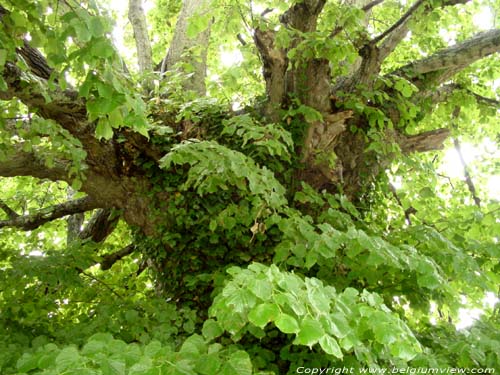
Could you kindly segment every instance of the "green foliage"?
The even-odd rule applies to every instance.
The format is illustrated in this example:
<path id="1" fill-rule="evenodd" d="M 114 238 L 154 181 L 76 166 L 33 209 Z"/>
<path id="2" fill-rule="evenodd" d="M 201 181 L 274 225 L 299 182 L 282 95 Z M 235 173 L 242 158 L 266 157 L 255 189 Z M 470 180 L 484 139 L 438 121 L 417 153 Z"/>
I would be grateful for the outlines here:
<path id="1" fill-rule="evenodd" d="M 320 280 L 313 278 L 302 278 L 292 273 L 282 272 L 275 266 L 268 267 L 254 263 L 245 270 L 233 267 L 227 271 L 234 277 L 215 299 L 210 311 L 211 315 L 217 319 L 222 327 L 232 335 L 233 339 L 238 341 L 247 332 L 259 338 L 263 334 L 249 327 L 248 323 L 263 330 L 269 323 L 273 323 L 283 334 L 294 335 L 292 345 L 304 345 L 311 348 L 317 344 L 328 354 L 341 360 L 346 352 L 355 352 L 358 362 L 372 364 L 378 360 L 371 353 L 376 352 L 379 359 L 388 359 L 393 356 L 409 362 L 422 349 L 406 325 L 383 304 L 383 300 L 379 295 L 365 291 L 361 293 L 352 288 L 347 288 L 341 293 L 337 293 L 333 287 L 324 285 Z"/>
<path id="2" fill-rule="evenodd" d="M 465 40 L 477 31 L 474 15 L 486 9 L 499 13 L 498 1 L 475 1 L 460 7 L 439 8 L 409 25 L 411 32 L 381 66 L 382 74 L 368 85 L 358 85 L 349 93 L 336 91 L 330 98 L 333 111 L 350 110 L 354 113 L 344 134 L 359 136 L 362 152 L 352 165 L 379 161 L 379 176 L 359 175 L 370 182 L 362 195 L 352 201 L 330 186 L 315 188 L 301 181 L 305 173 L 301 152 L 310 123 L 327 124 L 328 115 L 290 96 L 271 124 L 263 104 L 262 61 L 253 42 L 252 27 L 276 33 L 275 46 L 286 50 L 291 69 L 307 67 L 313 58 L 330 62 L 332 85 L 339 84 L 358 61 L 358 48 L 396 23 L 414 2 L 383 2 L 374 7 L 366 25 L 365 12 L 344 2 L 327 1 L 313 33 L 280 26 L 279 15 L 301 0 L 264 1 L 213 0 L 209 16 L 190 18 L 187 36 L 192 37 L 210 27 L 212 36 L 208 52 L 207 96 L 184 90 L 184 81 L 192 74 L 171 69 L 149 88 L 135 72 L 134 58 L 125 57 L 128 72 L 112 38 L 120 13 L 111 18 L 97 1 L 6 0 L 0 26 L 0 72 L 13 60 L 22 71 L 21 87 L 44 87 L 16 52 L 26 38 L 43 53 L 54 70 L 41 95 L 49 104 L 59 89 L 74 89 L 87 112 L 87 125 L 95 127 L 93 143 L 106 147 L 127 142 L 124 134 L 135 132 L 144 136 L 131 145 L 137 175 L 122 177 L 139 192 L 132 198 L 145 203 L 139 215 L 151 224 L 147 229 L 129 228 L 123 219 L 103 244 L 85 240 L 67 244 L 64 220 L 54 221 L 25 233 L 8 227 L 0 230 L 0 373 L 5 374 L 261 374 L 295 374 L 300 367 L 428 367 L 499 368 L 499 310 L 484 298 L 498 293 L 500 248 L 500 207 L 496 184 L 500 169 L 498 161 L 498 110 L 482 103 L 479 96 L 498 97 L 499 61 L 495 56 L 479 61 L 458 73 L 453 80 L 462 87 L 439 105 L 415 98 L 429 88 L 393 74 L 400 67 L 448 46 L 448 39 Z M 15 99 L 0 103 L 0 163 L 8 161 L 19 151 L 37 153 L 42 168 L 62 167 L 76 192 L 85 183 L 87 151 L 67 130 Z M 450 114 L 458 105 L 462 109 L 451 130 L 453 137 L 474 148 L 477 156 L 467 164 L 482 205 L 476 207 L 462 175 L 452 176 L 445 152 L 404 156 L 396 144 L 397 136 L 450 127 Z M 68 184 L 20 176 L 1 179 L 1 203 L 22 216 L 66 200 Z M 155 63 L 162 60 L 173 35 L 181 1 L 157 0 L 148 15 Z M 102 261 L 132 242 L 136 250 L 103 271 Z M 476 308 L 482 315 L 469 327 L 456 330 L 465 312 Z M 155 147 L 152 158 L 140 152 L 147 138 Z M 350 165 L 336 165 L 339 178 L 348 180 Z M 130 25 L 124 26 L 126 47 L 134 44 Z M 305 93 L 308 83 L 297 78 L 296 86 Z M 2 207 L 0 223 L 13 217 Z M 7 84 L 0 73 L 0 89 L 2 96 Z M 142 177 L 151 184 L 140 185 Z"/>

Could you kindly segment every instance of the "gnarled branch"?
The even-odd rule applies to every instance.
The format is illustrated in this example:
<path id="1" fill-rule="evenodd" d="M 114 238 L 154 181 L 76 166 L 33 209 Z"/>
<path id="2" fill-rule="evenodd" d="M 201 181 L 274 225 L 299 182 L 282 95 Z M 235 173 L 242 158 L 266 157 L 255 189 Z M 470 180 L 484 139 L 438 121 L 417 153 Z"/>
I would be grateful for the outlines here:
<path id="1" fill-rule="evenodd" d="M 437 85 L 471 64 L 476 61 L 498 52 L 500 52 L 500 28 L 479 33 L 469 39 L 437 52 L 429 57 L 413 62 L 397 70 L 393 73 L 412 80 L 418 87 L 426 87 L 430 85 Z"/>
<path id="2" fill-rule="evenodd" d="M 31 215 L 20 216 L 7 220 L 0 221 L 0 228 L 7 227 L 14 227 L 26 230 L 33 230 L 46 223 L 65 216 L 87 211 L 94 209 L 98 207 L 97 203 L 89 197 L 85 197 L 79 199 L 68 201 L 64 203 L 42 209 Z"/>
<path id="3" fill-rule="evenodd" d="M 0 176 L 6 177 L 25 176 L 30 176 L 42 179 L 48 179 L 54 181 L 69 181 L 67 173 L 67 169 L 70 165 L 69 161 L 63 160 L 55 160 L 52 167 L 47 167 L 42 159 L 33 153 L 21 151 L 20 147 L 16 147 L 13 153 L 9 155 L 10 159 L 1 163 L 0 164 Z"/>
<path id="4" fill-rule="evenodd" d="M 90 239 L 97 243 L 104 241 L 113 231 L 115 229 L 120 217 L 119 215 L 113 215 L 113 210 L 108 208 L 106 209 L 98 209 L 91 218 L 83 230 L 79 234 L 79 238 L 84 239 Z"/>
<path id="5" fill-rule="evenodd" d="M 446 139 L 451 132 L 447 129 L 442 128 L 413 135 L 399 135 L 397 142 L 404 153 L 420 152 L 433 151 L 438 150 L 443 148 L 443 144 Z"/>

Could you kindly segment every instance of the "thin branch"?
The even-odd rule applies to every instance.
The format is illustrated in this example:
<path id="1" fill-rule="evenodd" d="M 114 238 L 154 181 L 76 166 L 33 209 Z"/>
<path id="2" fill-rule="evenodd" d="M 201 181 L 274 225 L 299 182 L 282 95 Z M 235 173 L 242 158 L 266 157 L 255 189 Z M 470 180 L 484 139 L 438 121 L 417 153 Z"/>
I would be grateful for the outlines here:
<path id="1" fill-rule="evenodd" d="M 114 253 L 108 254 L 102 257 L 102 261 L 100 262 L 101 268 L 104 271 L 110 269 L 113 265 L 113 264 L 127 256 L 131 254 L 136 250 L 136 246 L 133 244 L 129 244 L 129 245 Z"/>
<path id="2" fill-rule="evenodd" d="M 77 213 L 70 216 L 66 219 L 67 225 L 67 245 L 69 246 L 73 241 L 77 239 L 80 233 L 81 229 L 84 219 L 84 213 Z M 70 187 L 68 187 L 67 192 L 67 199 L 72 200 L 76 192 Z"/>
<path id="3" fill-rule="evenodd" d="M 0 198 L 0 208 L 6 213 L 10 220 L 13 220 L 20 216 L 18 214 L 12 209 L 2 200 Z"/>
<path id="4" fill-rule="evenodd" d="M 452 189 L 454 189 L 454 186 L 450 177 L 448 176 L 443 174 L 437 173 L 437 176 L 447 179 L 449 184 Z"/>
<path id="5" fill-rule="evenodd" d="M 471 194 L 476 206 L 479 208 L 481 207 L 481 199 L 477 196 L 477 192 L 475 186 L 473 182 L 466 162 L 463 156 L 460 143 L 458 139 L 454 137 L 453 141 L 455 149 L 459 157 L 463 169 L 465 181 L 469 191 Z"/>
<path id="6" fill-rule="evenodd" d="M 395 23 L 388 29 L 378 36 L 373 39 L 372 39 L 371 43 L 376 44 L 382 40 L 391 33 L 398 28 L 408 21 L 408 20 L 415 12 L 426 0 L 417 0 L 399 20 Z"/>
<path id="7" fill-rule="evenodd" d="M 406 222 L 410 227 L 412 224 L 411 218 L 410 216 L 411 214 L 415 214 L 417 212 L 415 208 L 411 206 L 407 209 L 405 209 L 397 193 L 397 190 L 395 186 L 391 183 L 389 183 L 389 189 L 400 207 L 403 209 L 405 217 Z"/>
<path id="8" fill-rule="evenodd" d="M 64 203 L 42 209 L 31 215 L 19 216 L 13 219 L 0 221 L 0 228 L 7 227 L 14 227 L 26 230 L 33 230 L 46 223 L 65 216 L 87 211 L 94 209 L 98 207 L 95 201 L 89 197 L 85 197 L 79 199 L 68 201 Z"/>
<path id="9" fill-rule="evenodd" d="M 468 166 L 463 156 L 460 143 L 458 139 L 454 137 L 453 141 L 455 149 L 459 157 L 463 170 L 465 181 L 469 191 L 470 192 L 476 206 L 479 208 L 481 207 L 481 201 L 477 194 L 476 189 L 471 177 Z M 456 106 L 454 110 L 452 116 L 452 127 L 458 128 L 458 124 L 456 122 L 459 116 L 460 112 L 460 107 Z"/>
<path id="10" fill-rule="evenodd" d="M 102 285 L 111 292 L 115 295 L 121 299 L 124 298 L 110 286 L 109 285 L 98 278 L 90 274 L 83 271 L 84 270 L 79 270 L 81 274 L 93 280 Z"/>
<path id="11" fill-rule="evenodd" d="M 368 12 L 370 10 L 374 7 L 384 2 L 384 0 L 375 0 L 367 4 L 361 8 L 364 12 Z"/>

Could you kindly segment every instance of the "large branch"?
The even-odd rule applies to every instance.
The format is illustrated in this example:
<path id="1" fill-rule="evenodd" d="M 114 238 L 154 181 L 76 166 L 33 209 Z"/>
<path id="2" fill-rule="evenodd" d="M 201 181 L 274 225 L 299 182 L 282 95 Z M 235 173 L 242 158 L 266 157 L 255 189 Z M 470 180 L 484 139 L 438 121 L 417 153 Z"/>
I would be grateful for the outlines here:
<path id="1" fill-rule="evenodd" d="M 0 209 L 2 209 L 7 215 L 11 220 L 15 219 L 20 216 L 2 200 L 0 198 Z"/>
<path id="2" fill-rule="evenodd" d="M 85 104 L 76 91 L 55 89 L 49 90 L 46 80 L 28 72 L 24 72 L 12 62 L 6 62 L 2 76 L 7 84 L 7 91 L 0 91 L 0 99 L 5 100 L 10 100 L 17 97 L 32 111 L 37 113 L 43 118 L 54 120 L 84 144 L 91 142 L 91 137 L 97 142 L 93 136 L 94 129 L 92 124 L 87 121 L 87 116 Z M 48 95 L 51 100 L 46 100 Z"/>
<path id="3" fill-rule="evenodd" d="M 275 38 L 276 32 L 273 30 L 262 31 L 261 29 L 256 29 L 254 33 L 254 41 L 261 57 L 263 68 L 263 75 L 266 82 L 266 92 L 268 99 L 266 110 L 266 115 L 273 121 L 279 121 L 278 111 L 285 97 L 286 91 L 286 83 L 285 76 L 288 65 L 288 60 L 286 56 L 286 51 L 275 46 Z"/>
<path id="4" fill-rule="evenodd" d="M 410 24 L 420 15 L 420 17 L 424 16 L 432 11 L 433 7 L 428 4 L 425 0 L 417 0 L 400 19 L 385 31 L 373 40 L 374 43 L 382 42 L 379 47 L 380 53 L 379 59 L 383 60 L 391 53 L 392 53 L 399 43 L 405 38 L 409 31 Z M 463 4 L 471 0 L 444 0 L 441 5 L 442 7 Z M 423 14 L 416 11 L 423 6 Z"/>
<path id="5" fill-rule="evenodd" d="M 111 268 L 113 264 L 120 260 L 126 256 L 131 254 L 136 250 L 136 246 L 133 244 L 131 244 L 114 253 L 108 254 L 103 256 L 101 263 L 100 261 L 101 266 L 101 270 L 107 270 Z"/>
<path id="6" fill-rule="evenodd" d="M 364 85 L 368 87 L 373 83 L 373 77 L 379 73 L 383 62 L 395 49 L 408 33 L 411 23 L 419 17 L 422 17 L 431 12 L 434 8 L 427 0 L 417 0 L 402 16 L 402 17 L 386 30 L 376 37 L 371 40 L 360 48 L 359 53 L 361 57 L 361 62 L 358 69 L 348 77 L 340 81 L 337 88 L 348 91 L 352 91 L 359 85 Z M 448 6 L 465 3 L 470 0 L 444 0 L 440 6 Z"/>
<path id="7" fill-rule="evenodd" d="M 91 218 L 83 230 L 79 234 L 79 238 L 84 239 L 90 239 L 97 243 L 104 241 L 113 231 L 115 229 L 120 217 L 119 215 L 114 215 L 112 209 L 107 208 L 105 209 L 98 209 Z"/>
<path id="8" fill-rule="evenodd" d="M 443 144 L 444 142 L 450 134 L 450 130 L 442 128 L 413 135 L 402 135 L 402 134 L 397 137 L 397 141 L 403 153 L 423 152 L 432 151 L 438 150 L 443 148 Z"/>
<path id="9" fill-rule="evenodd" d="M 413 62 L 397 70 L 394 73 L 408 79 L 411 79 L 416 85 L 420 87 L 432 85 L 437 85 L 471 64 L 476 61 L 491 55 L 500 51 L 500 29 L 495 29 L 479 33 L 469 39 L 437 52 L 429 57 Z"/>
<path id="10" fill-rule="evenodd" d="M 211 0 L 183 0 L 182 6 L 179 17 L 177 21 L 173 39 L 167 54 L 162 63 L 161 73 L 172 69 L 175 65 L 183 63 L 191 65 L 192 69 L 192 74 L 185 84 L 185 88 L 196 92 L 201 95 L 205 94 L 206 88 L 205 84 L 207 56 L 211 25 L 211 21 L 209 21 L 206 29 L 200 32 L 191 39 L 188 34 L 188 26 L 194 17 L 209 17 L 209 13 Z"/>
<path id="11" fill-rule="evenodd" d="M 271 28 L 266 29 L 256 28 L 254 32 L 254 41 L 260 55 L 263 67 L 263 75 L 266 82 L 266 91 L 268 98 L 266 114 L 272 121 L 279 121 L 278 111 L 285 100 L 287 94 L 294 94 L 307 105 L 314 107 L 320 111 L 328 110 L 329 102 L 327 94 L 330 82 L 330 69 L 327 59 L 313 59 L 307 65 L 287 71 L 289 63 L 287 56 L 287 50 L 277 47 L 275 40 L 276 32 Z M 316 30 L 317 20 L 327 0 L 306 0 L 294 4 L 285 12 L 280 17 L 281 24 L 288 29 L 304 32 L 310 32 Z M 295 37 L 290 48 L 295 48 L 301 41 L 301 37 Z"/>
<path id="12" fill-rule="evenodd" d="M 6 177 L 25 176 L 30 176 L 42 179 L 48 179 L 54 181 L 69 181 L 67 170 L 70 164 L 67 160 L 55 160 L 52 167 L 47 167 L 43 161 L 33 153 L 25 152 L 18 147 L 17 146 L 12 154 L 9 154 L 9 160 L 3 161 L 0 164 L 0 176 Z"/>
<path id="13" fill-rule="evenodd" d="M 435 104 L 448 100 L 448 99 L 454 92 L 459 91 L 471 96 L 474 97 L 477 103 L 484 106 L 500 109 L 500 100 L 499 100 L 481 95 L 466 87 L 460 84 L 454 83 L 449 83 L 440 86 L 436 89 L 428 90 L 422 90 L 415 94 L 412 98 L 413 101 L 419 101 L 425 99 L 430 99 L 431 102 Z"/>
<path id="14" fill-rule="evenodd" d="M 317 24 L 317 19 L 323 8 L 327 0 L 305 0 L 301 2 L 297 2 L 284 13 L 280 18 L 281 23 L 287 27 L 306 32 L 315 31 Z"/>
<path id="15" fill-rule="evenodd" d="M 133 29 L 136 46 L 139 68 L 141 73 L 147 73 L 152 71 L 153 66 L 151 45 L 148 34 L 146 18 L 142 5 L 142 0 L 129 0 L 129 4 L 128 17 L 132 25 Z"/>
<path id="16" fill-rule="evenodd" d="M 62 217 L 91 210 L 97 208 L 98 206 L 94 200 L 89 197 L 85 197 L 42 209 L 31 215 L 20 216 L 7 220 L 0 221 L 0 228 L 7 227 L 14 227 L 26 230 L 32 230 L 46 223 Z"/>

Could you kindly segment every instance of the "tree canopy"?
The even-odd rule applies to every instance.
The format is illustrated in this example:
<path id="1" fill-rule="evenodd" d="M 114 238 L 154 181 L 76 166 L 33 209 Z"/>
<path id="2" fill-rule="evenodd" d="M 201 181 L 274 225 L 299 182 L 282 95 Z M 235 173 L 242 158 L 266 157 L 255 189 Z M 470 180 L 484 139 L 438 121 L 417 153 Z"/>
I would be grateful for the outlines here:
<path id="1" fill-rule="evenodd" d="M 290 374 L 347 368 L 354 374 L 364 370 L 475 369 L 478 374 L 500 370 L 499 260 L 500 256 L 499 134 L 500 106 L 500 4 L 499 0 L 171 0 L 115 2 L 104 0 L 0 0 L 0 30 L 0 372 L 4 374 Z M 462 323 L 465 315 L 475 315 L 474 322 Z"/>

